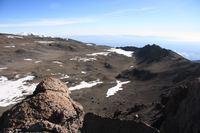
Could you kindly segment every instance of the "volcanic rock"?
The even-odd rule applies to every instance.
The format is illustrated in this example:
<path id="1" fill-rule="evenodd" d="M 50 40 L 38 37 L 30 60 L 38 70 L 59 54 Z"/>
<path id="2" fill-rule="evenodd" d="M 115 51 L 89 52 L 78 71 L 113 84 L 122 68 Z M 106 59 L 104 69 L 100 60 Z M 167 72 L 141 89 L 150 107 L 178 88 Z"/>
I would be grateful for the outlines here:
<path id="1" fill-rule="evenodd" d="M 171 58 L 175 56 L 173 55 L 174 53 L 169 50 L 164 49 L 157 45 L 153 44 L 154 45 L 146 45 L 145 47 L 141 48 L 134 53 L 135 57 L 136 55 L 139 61 L 140 60 L 139 64 L 145 62 L 147 62 L 147 64 L 149 63 L 161 61 L 160 60 L 165 57 L 169 57 Z"/>
<path id="2" fill-rule="evenodd" d="M 69 95 L 70 93 L 67 86 L 59 80 L 52 78 L 48 78 L 39 83 L 33 95 L 28 97 L 20 103 L 16 105 L 9 110 L 4 113 L 0 119 L 0 130 L 3 132 L 12 131 L 33 132 L 37 131 L 38 132 L 47 131 L 45 132 L 67 133 L 65 132 L 72 133 L 79 132 L 82 127 L 84 115 L 83 108 L 80 104 L 72 100 Z"/>
<path id="3" fill-rule="evenodd" d="M 157 76 L 159 74 L 153 73 L 149 72 L 151 71 L 144 70 L 140 70 L 136 68 L 132 68 L 134 69 L 128 69 L 121 72 L 116 78 L 122 78 L 131 80 L 135 79 L 136 80 L 148 80 Z"/>
<path id="4" fill-rule="evenodd" d="M 142 122 L 135 122 L 134 120 L 130 121 L 117 119 L 108 118 L 104 118 L 97 115 L 95 115 L 91 113 L 87 113 L 85 116 L 84 121 L 84 125 L 82 131 L 82 133 L 159 133 L 159 131 L 152 127 Z"/>
<path id="5" fill-rule="evenodd" d="M 166 114 L 166 120 L 163 122 L 160 130 L 164 133 L 199 133 L 200 131 L 200 106 L 200 78 L 196 79 L 183 86 L 181 86 L 176 89 L 172 92 L 172 96 L 169 101 L 165 108 Z"/>
<path id="6" fill-rule="evenodd" d="M 122 49 L 126 51 L 135 51 L 139 49 L 139 48 L 132 46 L 126 46 L 124 47 L 118 47 L 116 48 Z"/>

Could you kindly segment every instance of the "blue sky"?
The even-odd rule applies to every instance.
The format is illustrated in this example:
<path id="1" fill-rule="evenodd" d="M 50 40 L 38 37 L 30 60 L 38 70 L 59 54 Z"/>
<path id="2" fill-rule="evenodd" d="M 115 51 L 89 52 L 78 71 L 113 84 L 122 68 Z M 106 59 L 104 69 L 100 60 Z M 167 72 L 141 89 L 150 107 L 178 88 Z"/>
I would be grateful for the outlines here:
<path id="1" fill-rule="evenodd" d="M 162 44 L 166 47 L 173 48 L 176 52 L 196 55 L 195 59 L 200 57 L 200 53 L 198 56 L 198 52 L 188 51 L 186 45 L 189 47 L 193 46 L 195 50 L 200 48 L 200 0 L 121 0 L 103 0 L 99 1 L 89 0 L 76 0 L 72 1 L 60 0 L 34 0 L 30 1 L 26 0 L 0 0 L 0 32 L 17 34 L 21 32 L 34 32 L 40 34 L 51 36 L 56 36 L 89 35 L 110 35 L 115 37 L 116 39 L 121 35 L 132 35 L 135 40 L 141 39 L 141 41 L 144 45 L 155 41 Z M 134 44 L 134 40 L 129 39 L 130 43 Z M 186 49 L 178 49 L 183 46 Z M 177 47 L 173 46 L 177 44 Z"/>

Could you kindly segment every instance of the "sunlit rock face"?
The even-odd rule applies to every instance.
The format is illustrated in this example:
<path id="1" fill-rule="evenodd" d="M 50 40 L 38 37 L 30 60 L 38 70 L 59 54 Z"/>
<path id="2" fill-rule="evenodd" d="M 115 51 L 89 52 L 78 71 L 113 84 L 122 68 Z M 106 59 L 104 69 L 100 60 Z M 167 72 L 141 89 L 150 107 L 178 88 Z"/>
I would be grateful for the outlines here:
<path id="1" fill-rule="evenodd" d="M 84 115 L 83 108 L 80 104 L 72 100 L 69 95 L 70 91 L 66 85 L 59 80 L 54 78 L 47 78 L 38 84 L 36 89 L 32 95 L 28 97 L 20 103 L 16 105 L 12 108 L 4 113 L 0 119 L 1 131 L 5 132 L 6 131 L 33 131 L 41 132 L 39 131 L 56 132 L 58 133 L 63 132 L 68 132 L 70 133 L 79 132 L 82 127 Z"/>

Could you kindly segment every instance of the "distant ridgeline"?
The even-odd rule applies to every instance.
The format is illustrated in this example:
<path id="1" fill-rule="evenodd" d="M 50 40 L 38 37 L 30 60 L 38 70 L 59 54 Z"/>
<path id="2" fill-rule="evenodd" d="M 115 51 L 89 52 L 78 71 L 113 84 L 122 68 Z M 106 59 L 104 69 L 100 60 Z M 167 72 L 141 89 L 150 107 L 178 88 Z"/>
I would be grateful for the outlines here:
<path id="1" fill-rule="evenodd" d="M 199 63 L 200 63 L 200 60 L 194 60 L 194 62 Z"/>

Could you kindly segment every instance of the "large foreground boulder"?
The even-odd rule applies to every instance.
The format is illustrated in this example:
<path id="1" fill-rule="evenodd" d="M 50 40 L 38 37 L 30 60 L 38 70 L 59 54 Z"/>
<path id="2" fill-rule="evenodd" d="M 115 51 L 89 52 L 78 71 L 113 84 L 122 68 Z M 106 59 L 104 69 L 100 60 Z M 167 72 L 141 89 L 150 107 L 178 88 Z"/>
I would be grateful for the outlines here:
<path id="1" fill-rule="evenodd" d="M 42 81 L 37 87 L 33 95 L 28 97 L 20 103 L 16 105 L 12 108 L 4 113 L 0 119 L 0 132 L 6 132 L 10 131 L 15 132 L 21 131 L 26 132 L 46 132 L 67 133 L 65 132 L 71 133 L 75 133 L 80 132 L 81 127 L 82 128 L 84 116 L 83 107 L 78 103 L 72 100 L 69 95 L 70 92 L 66 85 L 59 80 L 52 78 L 47 78 Z"/>

